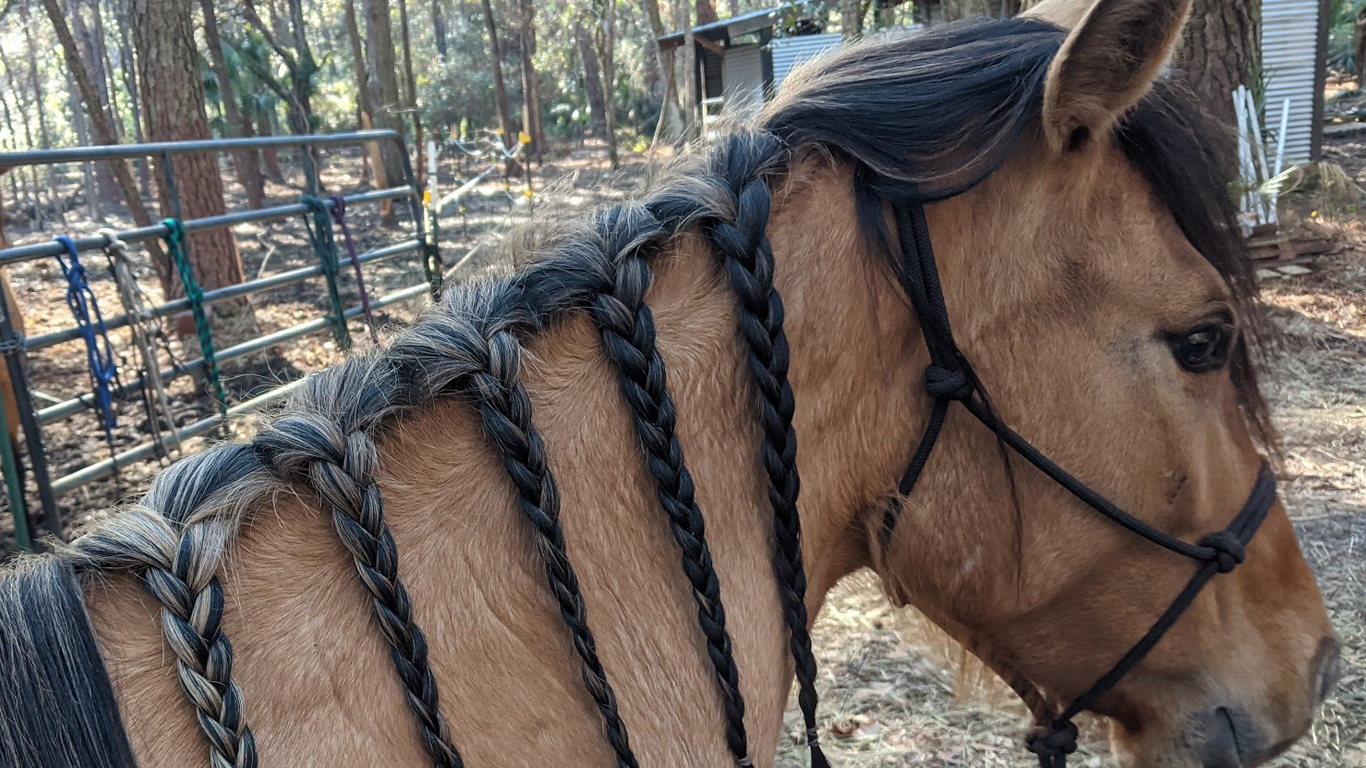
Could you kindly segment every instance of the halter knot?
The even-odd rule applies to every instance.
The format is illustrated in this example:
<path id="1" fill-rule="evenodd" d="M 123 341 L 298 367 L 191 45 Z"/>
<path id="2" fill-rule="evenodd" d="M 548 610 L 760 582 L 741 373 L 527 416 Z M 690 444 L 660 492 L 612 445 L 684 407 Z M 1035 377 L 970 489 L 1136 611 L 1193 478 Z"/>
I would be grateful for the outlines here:
<path id="1" fill-rule="evenodd" d="M 963 401 L 969 399 L 973 392 L 973 387 L 967 376 L 963 371 L 950 369 L 936 364 L 931 364 L 926 368 L 925 377 L 925 388 L 928 394 L 937 399 L 947 399 Z"/>
<path id="2" fill-rule="evenodd" d="M 1065 756 L 1072 754 L 1077 750 L 1078 728 L 1070 719 L 1058 719 L 1047 725 L 1041 725 L 1027 740 L 1027 749 L 1040 757 L 1040 765 L 1044 768 L 1053 768 L 1053 766 L 1065 766 Z"/>
<path id="3" fill-rule="evenodd" d="M 1246 552 L 1246 545 L 1234 534 L 1226 530 L 1210 534 L 1200 539 L 1199 544 L 1214 551 L 1212 560 L 1218 563 L 1218 573 L 1229 573 L 1245 560 Z"/>

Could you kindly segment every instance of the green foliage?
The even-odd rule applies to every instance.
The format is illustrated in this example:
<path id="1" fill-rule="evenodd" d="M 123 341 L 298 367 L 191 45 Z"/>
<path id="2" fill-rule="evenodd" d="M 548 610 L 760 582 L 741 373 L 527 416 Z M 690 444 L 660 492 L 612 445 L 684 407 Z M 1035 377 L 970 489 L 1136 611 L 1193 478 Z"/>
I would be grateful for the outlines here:
<path id="1" fill-rule="evenodd" d="M 1357 66 L 1354 43 L 1356 17 L 1361 10 L 1366 0 L 1332 0 L 1329 32 L 1327 48 L 1327 63 L 1330 68 L 1346 73 L 1354 72 Z"/>

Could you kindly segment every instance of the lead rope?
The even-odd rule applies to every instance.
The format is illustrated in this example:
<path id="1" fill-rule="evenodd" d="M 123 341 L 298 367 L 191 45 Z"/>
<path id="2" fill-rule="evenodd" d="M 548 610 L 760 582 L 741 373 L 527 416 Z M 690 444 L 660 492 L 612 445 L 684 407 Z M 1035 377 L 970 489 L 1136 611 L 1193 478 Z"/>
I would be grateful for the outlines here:
<path id="1" fill-rule="evenodd" d="M 106 239 L 105 250 L 131 332 L 144 364 L 143 392 L 148 414 L 148 424 L 156 446 L 163 446 L 158 418 L 159 411 L 176 449 L 183 450 L 160 371 L 159 361 L 151 342 L 154 333 L 147 326 L 152 317 L 144 296 L 133 275 L 126 244 L 113 229 L 101 229 L 98 234 Z M 161 335 L 158 327 L 156 334 Z"/>
<path id="2" fill-rule="evenodd" d="M 167 218 L 161 223 L 168 229 L 165 238 L 168 252 L 180 276 L 195 326 L 205 367 L 206 377 L 222 420 L 220 429 L 225 431 L 228 420 L 227 399 L 222 383 L 213 341 L 212 332 L 203 304 L 204 292 L 196 280 L 193 269 L 184 250 L 184 226 L 178 218 Z"/>
<path id="3" fill-rule="evenodd" d="M 332 203 L 331 216 L 337 227 L 341 230 L 355 276 L 358 295 L 371 339 L 374 343 L 379 344 L 378 331 L 369 295 L 367 291 L 363 274 L 357 251 L 346 218 L 346 200 L 340 195 L 333 195 L 326 199 Z"/>
<path id="4" fill-rule="evenodd" d="M 338 255 L 330 217 L 323 201 L 314 195 L 306 194 L 301 196 L 301 200 L 311 212 L 312 223 L 308 216 L 303 217 L 306 230 L 325 279 L 331 311 L 329 317 L 335 340 L 342 351 L 350 350 L 351 342 L 344 306 L 341 299 L 338 281 Z"/>
<path id="5" fill-rule="evenodd" d="M 117 378 L 117 368 L 111 343 L 95 294 L 87 282 L 85 266 L 80 260 L 77 247 L 73 239 L 66 235 L 60 235 L 54 238 L 65 250 L 65 259 L 61 253 L 55 255 L 67 284 L 66 301 L 76 322 L 78 332 L 84 343 L 95 403 L 113 465 L 115 488 L 120 488 L 116 445 L 113 431 L 117 426 L 117 418 L 114 408 L 112 386 Z"/>
<path id="6" fill-rule="evenodd" d="M 1038 757 L 1040 768 L 1066 768 L 1066 756 L 1076 751 L 1078 731 L 1073 718 L 1091 707 L 1140 663 L 1191 605 L 1205 585 L 1217 574 L 1230 572 L 1245 559 L 1247 545 L 1267 515 L 1275 497 L 1275 479 L 1268 466 L 1262 463 L 1248 500 L 1226 529 L 1206 535 L 1194 545 L 1174 537 L 1123 511 L 1065 471 L 997 418 L 982 396 L 981 383 L 954 341 L 922 204 L 914 203 L 893 206 L 902 257 L 896 275 L 916 314 L 931 360 L 925 375 L 925 390 L 934 400 L 925 431 L 897 488 L 901 498 L 911 495 L 943 427 L 949 405 L 956 400 L 1011 449 L 1080 500 L 1114 522 L 1157 545 L 1201 564 L 1175 599 L 1137 643 L 1087 690 L 1072 700 L 1059 714 L 1033 683 L 1018 675 L 1004 676 L 1032 711 L 1036 723 L 1027 740 L 1028 749 Z M 894 503 L 885 512 L 879 539 L 885 550 L 902 507 Z"/>

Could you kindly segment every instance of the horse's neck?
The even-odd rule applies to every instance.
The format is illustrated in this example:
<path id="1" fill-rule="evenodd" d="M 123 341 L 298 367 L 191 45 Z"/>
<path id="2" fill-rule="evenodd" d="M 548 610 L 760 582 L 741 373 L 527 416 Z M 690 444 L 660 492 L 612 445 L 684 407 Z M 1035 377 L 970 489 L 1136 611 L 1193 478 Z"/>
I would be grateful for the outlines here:
<path id="1" fill-rule="evenodd" d="M 583 765 L 610 763 L 560 618 L 502 463 L 482 436 L 478 415 L 465 403 L 451 401 L 432 405 L 387 431 L 379 442 L 382 493 L 418 624 L 426 631 L 454 740 L 472 765 L 506 764 L 508 744 L 529 750 L 517 762 Z M 727 763 L 720 709 L 692 598 L 618 386 L 589 319 L 579 316 L 560 323 L 529 343 L 524 376 L 562 497 L 562 522 L 603 661 L 643 765 L 714 765 Z M 861 520 L 894 485 L 910 437 L 902 416 L 912 408 L 905 349 L 884 349 L 884 338 L 913 338 L 899 327 L 907 317 L 881 267 L 859 241 L 846 175 L 826 170 L 813 178 L 799 173 L 776 198 L 771 234 L 780 290 L 787 305 L 802 489 L 801 501 L 811 616 L 834 581 L 866 562 L 866 529 Z M 318 501 L 306 494 L 257 511 L 244 528 L 227 586 L 226 628 L 238 653 L 234 672 L 248 697 L 249 717 L 268 764 L 306 764 L 334 746 L 343 762 L 386 764 L 422 760 L 401 690 L 350 563 Z M 678 414 L 678 432 L 704 517 L 734 643 L 754 755 L 765 765 L 777 739 L 792 671 L 772 563 L 772 515 L 758 458 L 760 434 L 748 366 L 736 333 L 735 300 L 706 244 L 684 237 L 674 254 L 658 259 L 651 304 Z M 144 765 L 161 766 L 200 752 L 189 708 L 180 704 L 151 614 L 132 589 L 92 594 L 92 613 Z M 358 735 L 338 740 L 338 727 Z"/>

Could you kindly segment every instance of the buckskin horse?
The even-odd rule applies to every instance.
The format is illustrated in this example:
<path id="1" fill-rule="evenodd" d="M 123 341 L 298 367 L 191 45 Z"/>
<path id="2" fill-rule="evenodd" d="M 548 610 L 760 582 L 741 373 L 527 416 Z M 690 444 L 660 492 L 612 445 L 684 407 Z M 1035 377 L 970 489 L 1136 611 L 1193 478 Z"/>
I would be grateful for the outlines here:
<path id="1" fill-rule="evenodd" d="M 1044 767 L 1063 765 L 1076 740 L 1072 717 L 1083 709 L 1111 718 L 1116 742 L 1136 765 L 1223 768 L 1260 764 L 1302 736 L 1336 676 L 1337 641 L 1262 456 L 1275 442 L 1254 376 L 1255 299 L 1217 159 L 1191 106 L 1160 74 L 1189 9 L 1189 0 L 1099 0 L 1067 32 L 1044 17 L 978 21 L 857 44 L 804 68 L 750 128 L 720 139 L 647 197 L 533 233 L 515 273 L 453 288 L 415 324 L 309 380 L 300 395 L 249 441 L 218 445 L 162 471 L 146 497 L 55 554 L 19 561 L 0 584 L 5 765 L 210 765 L 770 766 L 794 675 L 814 765 L 824 766 L 808 628 L 830 587 L 855 569 L 873 568 L 893 601 L 916 606 L 982 658 L 1023 696 L 1039 721 L 1026 742 Z"/>

